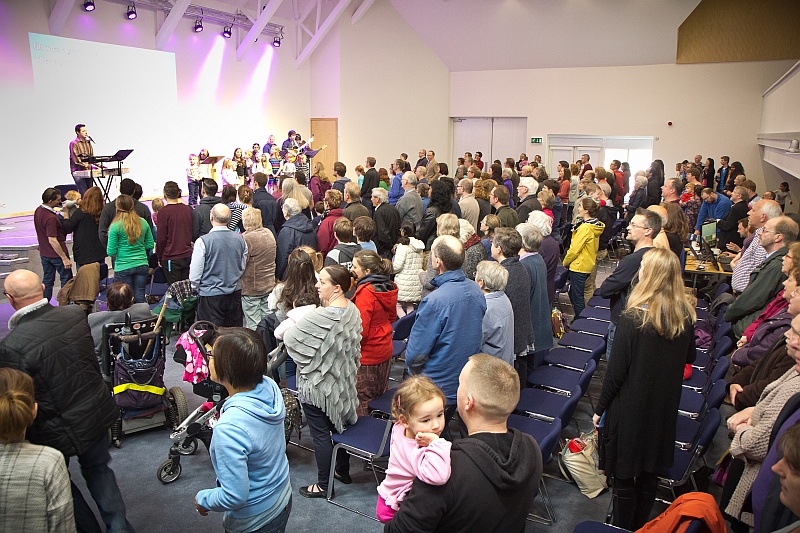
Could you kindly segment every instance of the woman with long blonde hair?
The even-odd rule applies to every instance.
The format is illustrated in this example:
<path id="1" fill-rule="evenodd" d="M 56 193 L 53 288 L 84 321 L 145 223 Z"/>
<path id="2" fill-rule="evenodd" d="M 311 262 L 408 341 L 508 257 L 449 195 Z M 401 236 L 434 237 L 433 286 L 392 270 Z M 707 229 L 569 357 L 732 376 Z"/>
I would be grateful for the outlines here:
<path id="1" fill-rule="evenodd" d="M 322 162 L 315 162 L 313 168 L 313 174 L 310 179 L 309 184 L 309 189 L 311 190 L 314 203 L 324 201 L 325 194 L 332 186 L 324 165 Z"/>
<path id="2" fill-rule="evenodd" d="M 297 200 L 302 211 L 308 210 L 310 205 L 309 201 L 305 194 L 295 179 L 291 178 L 288 178 L 283 181 L 282 188 L 282 198 L 284 201 L 289 198 L 293 198 Z"/>
<path id="3" fill-rule="evenodd" d="M 114 280 L 127 283 L 133 287 L 135 303 L 145 302 L 145 289 L 148 273 L 148 252 L 153 250 L 154 244 L 153 236 L 149 224 L 134 211 L 134 199 L 127 195 L 120 195 L 115 202 L 116 216 L 109 229 L 107 251 L 108 255 L 115 259 L 114 268 Z"/>
<path id="4" fill-rule="evenodd" d="M 613 525 L 634 531 L 649 521 L 659 479 L 656 473 L 672 466 L 678 407 L 680 401 L 684 366 L 695 359 L 694 322 L 696 318 L 694 303 L 684 290 L 679 259 L 669 250 L 652 248 L 643 255 L 638 274 L 639 281 L 634 285 L 617 328 L 600 398 L 595 409 L 594 422 L 598 426 L 602 415 L 606 414 L 601 432 L 601 467 L 613 480 L 614 502 Z"/>

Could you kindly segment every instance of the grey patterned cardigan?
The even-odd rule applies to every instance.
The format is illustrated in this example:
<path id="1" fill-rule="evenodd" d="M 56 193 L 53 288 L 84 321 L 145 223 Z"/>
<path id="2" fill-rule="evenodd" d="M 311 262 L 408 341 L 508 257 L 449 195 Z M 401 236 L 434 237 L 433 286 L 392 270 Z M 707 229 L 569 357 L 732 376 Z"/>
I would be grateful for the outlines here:
<path id="1" fill-rule="evenodd" d="M 768 385 L 762 394 L 751 415 L 751 425 L 740 427 L 734 436 L 731 446 L 731 456 L 745 460 L 745 468 L 737 486 L 725 511 L 729 515 L 739 519 L 750 526 L 754 525 L 753 514 L 742 511 L 743 503 L 757 476 L 769 448 L 769 438 L 775 422 L 780 412 L 788 400 L 795 394 L 800 391 L 800 375 L 793 365 L 782 377 Z"/>
<path id="2" fill-rule="evenodd" d="M 298 366 L 297 385 L 301 401 L 311 404 L 325 412 L 338 432 L 343 432 L 346 424 L 354 424 L 357 420 L 356 409 L 359 403 L 356 390 L 356 376 L 360 363 L 360 348 L 362 328 L 360 314 L 356 306 L 350 301 L 342 313 L 334 308 L 318 308 L 308 313 L 284 335 L 284 344 L 289 354 Z"/>

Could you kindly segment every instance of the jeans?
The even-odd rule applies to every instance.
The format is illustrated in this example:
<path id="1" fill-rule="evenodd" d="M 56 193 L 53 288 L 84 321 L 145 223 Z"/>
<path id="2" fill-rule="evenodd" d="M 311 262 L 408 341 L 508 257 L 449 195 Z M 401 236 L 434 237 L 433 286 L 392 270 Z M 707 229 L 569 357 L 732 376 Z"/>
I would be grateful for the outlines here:
<path id="1" fill-rule="evenodd" d="M 132 287 L 134 292 L 134 299 L 135 303 L 142 303 L 146 302 L 145 295 L 145 290 L 147 283 L 149 269 L 147 265 L 143 265 L 128 269 L 114 272 L 114 282 L 125 282 Z"/>
<path id="2" fill-rule="evenodd" d="M 292 506 L 292 500 L 290 496 L 289 502 L 280 514 L 278 515 L 269 522 L 261 527 L 251 532 L 252 533 L 284 533 L 286 529 Z M 229 530 L 225 529 L 225 533 L 233 533 Z"/>
<path id="3" fill-rule="evenodd" d="M 72 270 L 64 268 L 63 260 L 58 257 L 53 258 L 41 256 L 41 261 L 43 272 L 44 296 L 48 301 L 52 298 L 56 272 L 59 274 L 61 284 L 62 288 L 73 276 Z"/>
<path id="4" fill-rule="evenodd" d="M 198 203 L 198 199 L 201 187 L 201 180 L 188 180 L 188 205 L 191 207 L 195 207 Z"/>
<path id="5" fill-rule="evenodd" d="M 113 470 L 108 466 L 111 459 L 108 449 L 109 443 L 108 437 L 104 435 L 78 458 L 83 477 L 92 496 L 99 510 L 108 533 L 134 533 L 134 528 L 127 520 L 125 514 L 125 504 L 117 484 Z M 91 524 L 96 522 L 90 508 L 86 503 L 80 491 L 73 485 L 73 496 L 76 524 Z"/>
<path id="6" fill-rule="evenodd" d="M 327 490 L 328 486 L 333 447 L 331 433 L 336 430 L 325 412 L 317 407 L 307 403 L 302 404 L 312 438 L 315 457 L 318 469 L 317 483 L 320 489 Z M 335 472 L 339 474 L 349 474 L 349 456 L 346 451 L 341 449 L 337 452 Z"/>
<path id="7" fill-rule="evenodd" d="M 255 331 L 258 325 L 268 311 L 267 301 L 269 293 L 262 296 L 242 296 L 242 306 L 244 317 L 244 327 Z"/>
<path id="8" fill-rule="evenodd" d="M 576 272 L 569 270 L 570 288 L 568 294 L 574 310 L 574 317 L 577 318 L 585 307 L 584 291 L 585 283 L 589 275 L 590 274 Z"/>

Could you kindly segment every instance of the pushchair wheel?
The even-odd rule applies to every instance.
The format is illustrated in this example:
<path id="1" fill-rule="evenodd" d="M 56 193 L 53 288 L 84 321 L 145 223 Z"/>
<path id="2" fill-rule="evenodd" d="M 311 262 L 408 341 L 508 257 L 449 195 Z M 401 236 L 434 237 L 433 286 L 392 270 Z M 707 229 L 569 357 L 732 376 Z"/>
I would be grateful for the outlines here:
<path id="1" fill-rule="evenodd" d="M 181 473 L 181 467 L 180 463 L 174 463 L 172 459 L 168 459 L 160 465 L 157 471 L 157 477 L 161 483 L 166 484 L 173 482 L 178 479 Z"/>
<path id="2" fill-rule="evenodd" d="M 190 455 L 194 454 L 197 450 L 198 446 L 197 439 L 192 437 L 193 438 L 186 439 L 179 447 L 179 453 L 182 455 Z"/>
<path id="3" fill-rule="evenodd" d="M 169 394 L 170 398 L 168 411 L 170 420 L 168 420 L 173 430 L 177 428 L 183 420 L 189 417 L 188 405 L 184 394 L 181 388 L 176 386 L 169 389 Z"/>

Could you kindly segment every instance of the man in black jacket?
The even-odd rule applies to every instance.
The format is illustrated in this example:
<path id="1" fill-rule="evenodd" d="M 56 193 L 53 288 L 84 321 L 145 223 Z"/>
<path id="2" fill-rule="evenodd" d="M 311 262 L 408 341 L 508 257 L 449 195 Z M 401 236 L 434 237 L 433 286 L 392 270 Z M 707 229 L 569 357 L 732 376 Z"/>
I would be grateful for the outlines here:
<path id="1" fill-rule="evenodd" d="M 53 447 L 63 453 L 67 459 L 77 456 L 88 487 L 110 532 L 135 531 L 125 518 L 125 505 L 115 479 L 114 472 L 109 468 L 108 429 L 118 418 L 119 412 L 101 376 L 86 315 L 79 306 L 53 307 L 43 296 L 43 285 L 36 274 L 27 270 L 16 270 L 5 279 L 5 292 L 15 312 L 9 320 L 10 333 L 0 344 L 0 366 L 19 370 L 33 376 L 38 407 L 38 414 L 27 436 L 31 443 Z M 72 489 L 76 525 L 79 531 L 99 531 L 96 519 L 74 483 Z"/>
<path id="2" fill-rule="evenodd" d="M 600 297 L 610 299 L 611 311 L 611 322 L 608 335 L 606 358 L 609 359 L 616 329 L 622 312 L 626 304 L 633 280 L 637 275 L 644 253 L 653 246 L 653 240 L 661 230 L 661 218 L 657 213 L 645 209 L 639 208 L 628 226 L 627 240 L 633 244 L 634 248 L 633 253 L 623 258 L 614 271 L 602 284 L 600 288 Z"/>
<path id="3" fill-rule="evenodd" d="M 199 203 L 195 208 L 193 212 L 193 230 L 192 234 L 194 242 L 200 237 L 207 234 L 212 228 L 210 220 L 211 209 L 217 204 L 221 202 L 221 198 L 217 196 L 218 186 L 214 180 L 209 178 L 202 179 L 201 198 Z"/>
<path id="4" fill-rule="evenodd" d="M 392 258 L 392 248 L 396 244 L 399 237 L 400 229 L 400 214 L 396 207 L 388 203 L 388 193 L 380 187 L 377 187 L 372 190 L 371 200 L 374 211 L 373 218 L 376 225 L 376 232 L 375 239 L 377 251 L 380 256 L 386 258 Z"/>
<path id="5" fill-rule="evenodd" d="M 733 205 L 726 216 L 717 222 L 718 238 L 718 242 L 717 247 L 724 252 L 728 251 L 727 243 L 734 243 L 740 250 L 743 244 L 743 238 L 739 235 L 738 228 L 739 220 L 747 217 L 749 208 L 748 204 L 749 196 L 747 189 L 743 186 L 736 186 L 732 192 L 730 198 L 733 203 Z"/>
<path id="6" fill-rule="evenodd" d="M 253 192 L 253 207 L 257 208 L 261 211 L 262 219 L 262 226 L 272 231 L 273 236 L 277 237 L 277 232 L 275 226 L 275 220 L 278 208 L 277 200 L 265 189 L 268 183 L 268 176 L 264 173 L 259 172 L 254 174 L 254 180 L 258 186 Z"/>
<path id="7" fill-rule="evenodd" d="M 537 493 L 542 471 L 542 454 L 536 442 L 528 435 L 507 427 L 507 419 L 519 400 L 519 379 L 513 367 L 496 357 L 485 354 L 478 354 L 471 357 L 460 373 L 457 400 L 459 414 L 467 429 L 469 436 L 453 442 L 451 453 L 451 477 L 443 486 L 434 486 L 415 479 L 399 510 L 385 527 L 384 532 L 407 532 L 431 531 L 454 533 L 479 531 L 483 533 L 496 532 L 524 531 L 527 514 Z"/>
<path id="8" fill-rule="evenodd" d="M 376 159 L 371 156 L 366 158 L 366 170 L 360 192 L 363 206 L 364 205 L 369 209 L 371 214 L 374 213 L 374 208 L 371 199 L 373 189 L 380 187 L 380 177 L 378 171 L 374 168 L 376 164 Z"/>

